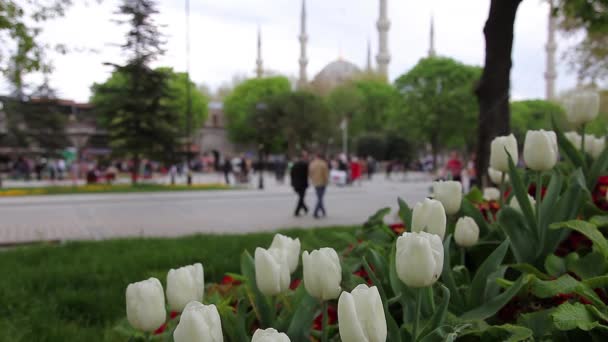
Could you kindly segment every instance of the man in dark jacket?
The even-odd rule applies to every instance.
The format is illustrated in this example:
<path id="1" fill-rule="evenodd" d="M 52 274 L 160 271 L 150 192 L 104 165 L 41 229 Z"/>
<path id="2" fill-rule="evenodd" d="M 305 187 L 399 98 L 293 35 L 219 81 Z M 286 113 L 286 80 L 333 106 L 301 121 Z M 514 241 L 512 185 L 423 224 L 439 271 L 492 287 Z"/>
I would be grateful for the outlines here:
<path id="1" fill-rule="evenodd" d="M 300 210 L 304 210 L 305 215 L 308 213 L 308 209 L 304 201 L 305 196 L 308 185 L 308 156 L 306 152 L 302 152 L 301 158 L 296 162 L 293 165 L 290 172 L 291 184 L 294 190 L 298 196 L 298 201 L 296 209 L 294 214 L 296 217 L 300 215 Z"/>

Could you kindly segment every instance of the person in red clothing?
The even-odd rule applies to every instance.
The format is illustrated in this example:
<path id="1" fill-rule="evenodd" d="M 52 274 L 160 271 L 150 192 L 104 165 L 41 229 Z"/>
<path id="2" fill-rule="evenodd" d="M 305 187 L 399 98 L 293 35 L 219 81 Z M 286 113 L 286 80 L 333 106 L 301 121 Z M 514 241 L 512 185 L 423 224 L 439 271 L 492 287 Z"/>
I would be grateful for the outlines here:
<path id="1" fill-rule="evenodd" d="M 362 172 L 362 167 L 357 157 L 353 157 L 350 163 L 351 179 L 352 184 L 356 183 L 356 182 L 360 184 L 361 180 Z"/>
<path id="2" fill-rule="evenodd" d="M 455 181 L 461 181 L 461 177 L 463 166 L 463 164 L 459 157 L 458 153 L 455 151 L 450 152 L 450 157 L 445 166 L 445 172 L 448 179 L 450 178 Z"/>

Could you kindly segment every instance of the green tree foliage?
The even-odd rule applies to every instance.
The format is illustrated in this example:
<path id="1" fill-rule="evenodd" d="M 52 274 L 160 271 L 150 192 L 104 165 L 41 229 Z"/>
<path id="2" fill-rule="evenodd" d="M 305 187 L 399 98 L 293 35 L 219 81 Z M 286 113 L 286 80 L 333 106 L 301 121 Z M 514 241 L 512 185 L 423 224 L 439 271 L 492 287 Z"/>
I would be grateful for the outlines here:
<path id="1" fill-rule="evenodd" d="M 309 149 L 314 147 L 321 148 L 325 147 L 328 143 L 330 128 L 328 124 L 329 118 L 327 105 L 323 98 L 313 93 L 304 91 L 297 91 L 278 94 L 272 97 L 269 101 L 267 112 L 267 122 L 274 122 L 274 129 L 267 129 L 261 132 L 259 129 L 257 134 L 264 134 L 277 135 L 276 132 L 280 132 L 283 145 L 287 147 L 287 150 L 290 155 L 295 155 L 298 149 Z"/>
<path id="2" fill-rule="evenodd" d="M 41 149 L 44 153 L 51 154 L 70 145 L 66 132 L 66 126 L 69 113 L 64 112 L 54 99 L 47 98 L 43 98 L 27 101 L 11 98 L 2 99 L 6 119 L 7 136 L 2 136 L 0 142 L 4 145 L 15 147 L 33 146 Z"/>
<path id="3" fill-rule="evenodd" d="M 50 47 L 39 40 L 42 32 L 41 23 L 47 20 L 63 16 L 67 7 L 71 6 L 72 0 L 28 1 L 2 0 L 0 4 L 0 73 L 7 79 L 15 94 L 21 96 L 24 90 L 24 78 L 28 73 L 39 71 L 46 73 L 51 72 L 51 66 L 44 52 Z M 57 45 L 56 50 L 63 52 L 65 47 Z"/>
<path id="4" fill-rule="evenodd" d="M 328 102 L 332 115 L 332 124 L 337 128 L 341 120 L 345 117 L 349 119 L 349 135 L 354 139 L 363 134 L 367 133 L 382 132 L 386 129 L 389 118 L 396 115 L 400 108 L 401 98 L 397 90 L 391 85 L 381 80 L 373 78 L 366 78 L 355 80 L 335 89 L 328 95 Z"/>
<path id="5" fill-rule="evenodd" d="M 435 156 L 441 148 L 464 148 L 470 151 L 475 143 L 478 105 L 473 93 L 473 88 L 481 73 L 481 68 L 466 65 L 449 58 L 424 58 L 415 67 L 398 78 L 395 83 L 397 89 L 403 97 L 403 110 L 393 117 L 391 126 L 397 128 L 422 141 L 430 142 Z"/>
<path id="6" fill-rule="evenodd" d="M 247 80 L 237 85 L 229 95 L 225 97 L 224 105 L 224 109 L 227 119 L 227 127 L 230 139 L 239 143 L 248 143 L 256 140 L 256 131 L 251 125 L 251 121 L 250 117 L 255 114 L 257 104 L 268 102 L 272 96 L 289 92 L 291 88 L 288 78 L 282 77 L 267 77 L 269 78 L 251 79 Z"/>
<path id="7" fill-rule="evenodd" d="M 180 134 L 185 135 L 186 131 L 187 117 L 187 77 L 186 73 L 180 72 L 174 72 L 172 68 L 162 67 L 155 70 L 161 72 L 167 75 L 168 96 L 164 97 L 162 101 L 170 110 L 179 116 L 179 130 Z M 122 92 L 124 96 L 128 96 L 129 88 L 127 75 L 122 74 L 118 71 L 114 71 L 106 81 L 100 84 L 94 84 L 91 89 L 92 93 L 91 102 L 95 104 L 104 106 L 110 103 L 113 98 L 105 98 L 107 95 L 107 90 L 112 89 L 112 93 L 118 94 Z M 208 111 L 208 99 L 202 92 L 198 90 L 195 83 L 190 80 L 191 91 L 192 119 L 193 133 L 202 126 L 207 117 Z M 104 119 L 110 119 L 106 116 L 101 116 L 102 124 L 106 124 Z"/>
<path id="8" fill-rule="evenodd" d="M 367 133 L 359 136 L 356 141 L 356 151 L 359 156 L 371 156 L 377 160 L 384 160 L 386 156 L 386 140 L 384 134 L 374 133 Z"/>
<path id="9" fill-rule="evenodd" d="M 573 37 L 577 38 L 582 36 L 577 44 L 573 44 L 569 54 L 571 65 L 578 72 L 581 77 L 594 80 L 608 78 L 608 2 L 604 0 L 558 0 L 555 9 L 555 14 L 558 18 L 561 30 Z"/>
<path id="10" fill-rule="evenodd" d="M 526 132 L 529 130 L 537 130 L 541 129 L 548 130 L 552 130 L 552 118 L 553 116 L 562 129 L 568 129 L 568 125 L 565 119 L 565 113 L 563 108 L 555 103 L 543 100 L 525 100 L 523 101 L 515 101 L 511 102 L 511 128 L 519 143 L 523 144 Z"/>
<path id="11" fill-rule="evenodd" d="M 165 70 L 153 70 L 148 65 L 164 52 L 162 37 L 153 19 L 157 13 L 155 0 L 123 0 L 117 12 L 128 19 L 121 23 L 128 23 L 130 28 L 126 35 L 126 42 L 121 46 L 128 55 L 128 62 L 124 65 L 114 65 L 114 73 L 120 75 L 107 85 L 100 85 L 95 88 L 98 102 L 94 102 L 97 111 L 103 116 L 114 154 L 132 157 L 134 162 L 132 181 L 136 183 L 140 160 L 143 156 L 158 159 L 168 159 L 174 156 L 180 133 L 180 127 L 174 123 L 179 122 L 179 115 L 171 107 L 173 95 L 169 86 L 171 75 Z"/>

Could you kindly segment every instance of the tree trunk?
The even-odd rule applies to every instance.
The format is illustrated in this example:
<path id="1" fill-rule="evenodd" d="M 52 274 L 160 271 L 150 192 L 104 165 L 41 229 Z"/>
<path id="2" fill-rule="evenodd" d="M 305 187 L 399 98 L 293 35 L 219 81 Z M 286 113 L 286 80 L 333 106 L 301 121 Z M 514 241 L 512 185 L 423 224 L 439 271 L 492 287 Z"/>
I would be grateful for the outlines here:
<path id="1" fill-rule="evenodd" d="M 511 59 L 514 31 L 514 24 L 517 10 L 521 0 L 491 0 L 489 16 L 483 29 L 486 43 L 486 53 L 484 70 L 480 81 L 475 91 L 477 96 L 480 110 L 479 117 L 477 155 L 477 166 L 478 176 L 482 184 L 486 185 L 491 140 L 497 136 L 509 134 L 510 130 L 510 111 L 509 107 L 510 87 L 510 74 L 512 63 Z"/>

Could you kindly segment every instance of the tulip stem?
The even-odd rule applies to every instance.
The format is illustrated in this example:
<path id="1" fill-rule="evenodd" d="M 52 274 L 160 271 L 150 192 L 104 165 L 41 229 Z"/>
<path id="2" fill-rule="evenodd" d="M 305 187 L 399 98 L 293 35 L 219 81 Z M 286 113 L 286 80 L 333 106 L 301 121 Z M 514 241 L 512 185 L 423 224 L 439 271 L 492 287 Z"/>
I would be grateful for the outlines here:
<path id="1" fill-rule="evenodd" d="M 465 263 L 466 261 L 466 252 L 465 248 L 460 248 L 460 257 L 461 265 L 466 267 Z"/>
<path id="2" fill-rule="evenodd" d="M 500 193 L 499 202 L 500 208 L 503 208 L 504 204 L 504 200 L 505 184 L 506 174 L 505 172 L 501 172 L 501 182 L 499 186 Z"/>
<path id="3" fill-rule="evenodd" d="M 587 161 L 585 151 L 585 124 L 582 124 L 581 133 L 581 151 L 583 159 L 583 164 L 586 165 Z"/>
<path id="4" fill-rule="evenodd" d="M 542 171 L 538 171 L 537 175 L 536 190 L 536 210 L 537 224 L 537 228 L 539 232 L 539 243 L 543 246 L 544 244 L 545 232 L 541 224 L 541 208 L 542 186 Z"/>
<path id="5" fill-rule="evenodd" d="M 323 314 L 322 319 L 322 337 L 321 341 L 324 342 L 328 342 L 328 320 L 329 316 L 328 309 L 328 302 L 323 300 L 322 307 Z"/>
<path id="6" fill-rule="evenodd" d="M 422 297 L 422 293 L 423 289 L 416 289 L 417 294 L 416 295 L 416 302 L 414 323 L 413 327 L 412 336 L 414 341 L 416 341 L 418 336 L 417 337 L 418 331 L 419 322 L 421 307 Z"/>

